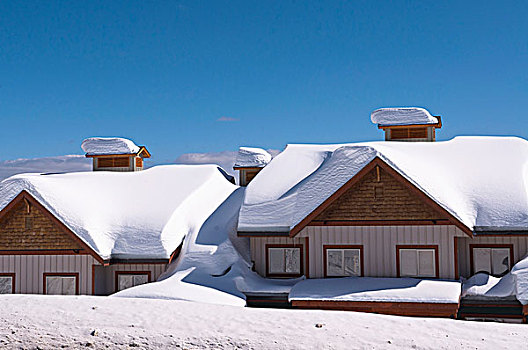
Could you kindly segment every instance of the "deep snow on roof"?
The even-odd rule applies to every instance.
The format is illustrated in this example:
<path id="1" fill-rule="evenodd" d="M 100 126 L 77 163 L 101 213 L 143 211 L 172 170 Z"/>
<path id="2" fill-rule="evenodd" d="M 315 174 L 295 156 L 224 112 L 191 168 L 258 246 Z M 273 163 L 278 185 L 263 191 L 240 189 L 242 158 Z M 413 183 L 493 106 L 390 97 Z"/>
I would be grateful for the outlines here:
<path id="1" fill-rule="evenodd" d="M 94 137 L 85 139 L 80 146 L 87 155 L 97 155 L 120 154 L 136 154 L 141 149 L 134 142 L 128 139 L 124 138 L 117 138 L 119 137 L 109 138 Z"/>
<path id="2" fill-rule="evenodd" d="M 438 119 L 430 114 L 426 109 L 417 107 L 397 107 L 395 108 L 380 108 L 371 113 L 371 120 L 373 123 L 387 126 L 396 125 L 405 125 L 428 124 L 438 124 Z"/>
<path id="3" fill-rule="evenodd" d="M 377 156 L 384 161 L 469 228 L 480 227 L 509 228 L 528 228 L 528 141 L 514 137 L 457 137 L 451 140 L 442 142 L 373 142 L 337 145 L 289 145 L 262 170 L 247 187 L 245 199 L 240 214 L 238 231 L 289 231 L 314 210 Z"/>
<path id="4" fill-rule="evenodd" d="M 114 172 L 90 172 L 46 175 L 32 174 L 17 175 L 0 182 L 0 211 L 24 189 L 29 193 L 104 259 L 114 258 L 119 259 L 167 259 L 197 222 L 201 222 L 210 215 L 210 208 L 217 206 L 237 187 L 228 182 L 216 165 L 168 165 L 158 166 L 139 172 L 118 173 Z"/>
<path id="5" fill-rule="evenodd" d="M 272 157 L 267 151 L 259 148 L 245 147 L 240 147 L 235 162 L 234 167 L 263 167 L 267 165 L 271 161 Z"/>

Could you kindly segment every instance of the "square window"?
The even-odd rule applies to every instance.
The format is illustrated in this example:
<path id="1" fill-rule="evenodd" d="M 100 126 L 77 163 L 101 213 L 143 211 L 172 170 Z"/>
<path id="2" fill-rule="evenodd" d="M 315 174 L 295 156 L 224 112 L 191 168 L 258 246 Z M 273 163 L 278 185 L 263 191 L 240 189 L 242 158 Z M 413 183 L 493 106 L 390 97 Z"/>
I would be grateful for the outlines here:
<path id="1" fill-rule="evenodd" d="M 140 273 L 141 272 L 136 273 L 132 273 L 116 272 L 117 276 L 117 291 L 120 291 L 129 288 L 147 283 L 150 281 L 150 272 Z"/>
<path id="2" fill-rule="evenodd" d="M 326 251 L 326 275 L 330 277 L 345 276 L 361 276 L 361 250 L 358 248 L 333 248 L 324 246 L 324 250 Z"/>
<path id="3" fill-rule="evenodd" d="M 398 248 L 399 256 L 399 275 L 402 277 L 437 277 L 436 254 L 436 248 L 423 248 Z"/>
<path id="4" fill-rule="evenodd" d="M 302 261 L 301 254 L 301 247 L 268 247 L 268 274 L 273 275 L 299 275 L 302 273 L 301 270 Z"/>
<path id="5" fill-rule="evenodd" d="M 484 272 L 492 275 L 499 276 L 503 275 L 509 271 L 512 258 L 511 257 L 511 247 L 491 247 L 481 246 L 475 247 L 474 245 L 471 249 L 473 265 L 473 273 Z"/>
<path id="6" fill-rule="evenodd" d="M 4 276 L 0 275 L 0 294 L 11 294 L 13 293 L 14 281 L 14 277 L 12 276 Z"/>
<path id="7" fill-rule="evenodd" d="M 45 294 L 52 295 L 77 295 L 77 276 L 71 275 L 49 275 L 45 277 L 45 285 L 46 287 Z"/>

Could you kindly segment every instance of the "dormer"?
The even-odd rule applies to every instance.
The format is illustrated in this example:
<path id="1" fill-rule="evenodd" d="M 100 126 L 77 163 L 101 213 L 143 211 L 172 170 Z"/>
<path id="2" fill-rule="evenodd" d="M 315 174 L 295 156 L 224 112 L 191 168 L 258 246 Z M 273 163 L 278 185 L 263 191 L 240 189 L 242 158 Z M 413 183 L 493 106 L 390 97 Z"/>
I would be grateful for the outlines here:
<path id="1" fill-rule="evenodd" d="M 240 147 L 235 162 L 233 169 L 239 171 L 239 186 L 247 186 L 253 179 L 271 160 L 272 156 L 268 152 L 264 150 L 259 148 L 245 147 Z"/>
<path id="2" fill-rule="evenodd" d="M 441 116 L 432 116 L 425 108 L 411 107 L 400 107 L 396 108 L 383 108 L 375 110 L 371 115 L 371 122 L 378 124 L 378 128 L 385 131 L 385 141 L 412 141 L 433 142 L 436 138 L 436 130 L 442 127 Z"/>
<path id="3" fill-rule="evenodd" d="M 86 152 L 86 158 L 93 158 L 93 171 L 112 171 L 121 172 L 138 171 L 143 170 L 144 163 L 144 159 L 151 156 L 145 146 L 138 146 L 131 140 L 123 138 L 104 138 L 94 137 L 86 139 L 82 142 L 81 148 Z"/>

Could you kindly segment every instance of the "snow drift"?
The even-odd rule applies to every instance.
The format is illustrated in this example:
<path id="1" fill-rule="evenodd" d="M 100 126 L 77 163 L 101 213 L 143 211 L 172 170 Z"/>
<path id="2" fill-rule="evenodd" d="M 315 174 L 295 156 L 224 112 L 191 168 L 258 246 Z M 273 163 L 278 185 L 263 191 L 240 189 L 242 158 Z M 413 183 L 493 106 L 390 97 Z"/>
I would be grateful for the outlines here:
<path id="1" fill-rule="evenodd" d="M 235 160 L 234 167 L 264 167 L 270 162 L 272 158 L 271 154 L 264 150 L 259 148 L 244 147 L 240 147 L 240 148 Z"/>

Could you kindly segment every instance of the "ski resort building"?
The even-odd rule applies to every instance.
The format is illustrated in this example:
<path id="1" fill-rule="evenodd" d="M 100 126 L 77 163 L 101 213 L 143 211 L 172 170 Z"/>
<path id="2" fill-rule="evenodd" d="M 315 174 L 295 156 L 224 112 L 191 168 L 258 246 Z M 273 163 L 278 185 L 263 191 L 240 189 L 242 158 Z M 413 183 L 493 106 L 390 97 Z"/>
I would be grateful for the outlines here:
<path id="1" fill-rule="evenodd" d="M 129 140 L 119 139 L 89 139 L 82 143 L 87 156 L 94 157 L 94 170 L 112 170 L 61 174 L 24 174 L 11 177 L 0 183 L 0 293 L 108 295 L 133 286 L 157 280 L 170 262 L 178 256 L 183 240 L 194 220 L 211 206 L 223 201 L 223 194 L 235 189 L 216 165 L 195 166 L 177 165 L 160 166 L 142 171 L 137 160 L 150 155 L 144 147 L 138 147 Z M 120 160 L 113 163 L 113 167 L 102 166 L 102 160 L 127 158 L 128 167 L 120 166 Z M 202 202 L 207 195 L 207 204 Z M 191 209 L 198 204 L 200 209 Z"/>
<path id="2" fill-rule="evenodd" d="M 385 131 L 387 141 L 334 145 L 290 145 L 263 168 L 247 187 L 238 223 L 238 236 L 250 238 L 251 258 L 256 272 L 265 278 L 292 278 L 306 276 L 306 280 L 295 285 L 288 294 L 276 294 L 254 290 L 245 290 L 249 304 L 284 302 L 285 297 L 292 307 L 352 310 L 408 315 L 439 316 L 455 316 L 460 308 L 461 277 L 469 277 L 481 271 L 499 277 L 509 272 L 513 265 L 528 253 L 528 141 L 511 137 L 460 137 L 444 142 L 397 142 L 393 141 L 435 141 L 434 130 L 441 126 L 440 119 L 429 114 L 426 110 L 416 108 L 399 110 L 390 109 L 374 111 L 372 121 Z M 394 130 L 407 130 L 406 137 L 395 137 Z M 518 301 L 501 299 L 493 303 L 509 305 Z M 469 301 L 474 303 L 468 310 L 484 301 Z M 422 128 L 423 133 L 414 132 L 415 128 Z"/>

